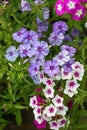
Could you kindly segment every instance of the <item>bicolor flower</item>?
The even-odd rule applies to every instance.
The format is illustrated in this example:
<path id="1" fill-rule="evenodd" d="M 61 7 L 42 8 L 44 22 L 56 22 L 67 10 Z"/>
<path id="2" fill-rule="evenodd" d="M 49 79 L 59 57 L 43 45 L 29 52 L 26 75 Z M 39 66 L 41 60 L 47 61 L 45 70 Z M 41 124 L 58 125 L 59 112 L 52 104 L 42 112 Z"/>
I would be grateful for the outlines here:
<path id="1" fill-rule="evenodd" d="M 21 0 L 21 10 L 22 12 L 27 11 L 31 11 L 31 8 L 29 3 L 25 0 Z"/>
<path id="2" fill-rule="evenodd" d="M 49 86 L 46 86 L 45 90 L 44 88 L 43 91 L 46 98 L 53 98 L 54 96 L 54 88 Z"/>
<path id="3" fill-rule="evenodd" d="M 52 101 L 56 107 L 62 106 L 63 102 L 64 99 L 58 95 L 56 95 L 52 100 Z"/>
<path id="4" fill-rule="evenodd" d="M 72 72 L 67 72 L 63 70 L 65 69 L 61 68 L 61 76 L 63 80 L 67 79 L 71 79 L 72 77 Z"/>
<path id="5" fill-rule="evenodd" d="M 60 126 L 58 122 L 56 121 L 51 121 L 50 123 L 49 121 L 50 129 L 55 130 L 59 130 Z"/>
<path id="6" fill-rule="evenodd" d="M 37 98 L 38 97 L 34 96 L 30 98 L 30 102 L 29 105 L 33 108 L 37 107 Z"/>

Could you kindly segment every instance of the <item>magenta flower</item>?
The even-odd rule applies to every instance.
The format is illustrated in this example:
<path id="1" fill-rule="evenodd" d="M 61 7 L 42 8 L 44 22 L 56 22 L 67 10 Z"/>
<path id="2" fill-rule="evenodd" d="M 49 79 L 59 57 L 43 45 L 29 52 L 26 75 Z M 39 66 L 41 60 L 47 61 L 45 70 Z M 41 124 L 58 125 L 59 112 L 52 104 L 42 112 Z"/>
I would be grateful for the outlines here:
<path id="1" fill-rule="evenodd" d="M 65 5 L 63 1 L 62 0 L 58 0 L 55 5 L 55 9 L 57 14 L 60 15 L 64 14 L 65 12 Z"/>
<path id="2" fill-rule="evenodd" d="M 43 121 L 40 125 L 37 120 L 34 120 L 34 122 L 35 126 L 39 129 L 45 129 L 46 127 L 46 121 L 44 119 Z"/>
<path id="3" fill-rule="evenodd" d="M 66 0 L 64 1 L 65 5 L 67 14 L 68 13 L 72 14 L 76 7 L 79 1 L 80 0 Z"/>
<path id="4" fill-rule="evenodd" d="M 46 61 L 45 65 L 44 66 L 44 72 L 50 76 L 51 77 L 52 77 L 59 73 L 60 71 L 58 65 L 58 63 L 57 62 L 53 60 L 54 61 Z"/>
<path id="5" fill-rule="evenodd" d="M 78 21 L 82 19 L 86 13 L 86 9 L 83 5 L 79 4 L 78 4 L 75 9 L 73 13 L 73 19 Z"/>

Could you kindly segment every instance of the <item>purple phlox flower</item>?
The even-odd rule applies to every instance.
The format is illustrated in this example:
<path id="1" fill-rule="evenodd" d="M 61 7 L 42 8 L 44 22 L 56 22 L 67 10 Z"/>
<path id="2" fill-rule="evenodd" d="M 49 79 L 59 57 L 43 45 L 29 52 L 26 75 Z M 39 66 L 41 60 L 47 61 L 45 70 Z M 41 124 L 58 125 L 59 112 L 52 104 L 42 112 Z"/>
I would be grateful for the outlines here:
<path id="1" fill-rule="evenodd" d="M 68 29 L 68 25 L 65 23 L 67 22 L 61 21 L 57 22 L 56 21 L 53 25 L 53 31 L 56 33 L 60 33 L 60 32 L 64 34 L 65 34 L 65 33 Z"/>
<path id="2" fill-rule="evenodd" d="M 64 41 L 68 41 L 72 42 L 73 39 L 69 36 L 71 35 L 66 34 L 64 37 Z"/>
<path id="3" fill-rule="evenodd" d="M 74 28 L 71 30 L 71 36 L 74 38 L 80 35 L 80 31 L 78 29 Z"/>
<path id="4" fill-rule="evenodd" d="M 33 46 L 34 45 L 37 40 L 38 42 L 38 36 L 37 32 L 36 32 L 32 30 L 28 31 L 27 30 L 27 34 L 23 41 L 23 43 L 29 43 Z"/>
<path id="5" fill-rule="evenodd" d="M 37 17 L 36 21 L 38 25 L 38 32 L 46 32 L 48 29 L 48 21 L 46 20 L 47 21 L 42 21 L 38 18 L 40 17 Z"/>
<path id="6" fill-rule="evenodd" d="M 48 39 L 50 44 L 54 46 L 56 45 L 59 46 L 63 43 L 64 35 L 61 33 L 58 34 L 54 32 L 52 32 L 49 37 Z"/>
<path id="7" fill-rule="evenodd" d="M 45 62 L 45 61 L 44 57 L 31 57 L 30 60 L 31 63 L 35 63 L 39 65 L 39 66 L 43 66 Z"/>
<path id="8" fill-rule="evenodd" d="M 35 54 L 31 47 L 32 46 L 28 43 L 24 44 L 20 44 L 18 50 L 19 50 L 19 54 L 21 58 L 27 57 L 27 56 L 31 57 Z"/>
<path id="9" fill-rule="evenodd" d="M 54 61 L 55 60 L 59 63 L 57 64 L 61 66 L 70 60 L 69 52 L 65 50 L 60 52 L 59 53 L 59 54 L 54 57 Z"/>
<path id="10" fill-rule="evenodd" d="M 65 63 L 63 66 L 65 72 L 70 72 L 74 69 L 72 69 L 72 64 L 76 63 L 75 62 L 74 58 L 72 58 L 72 59 Z"/>
<path id="11" fill-rule="evenodd" d="M 73 57 L 76 52 L 77 52 L 76 48 L 73 47 L 68 45 L 62 45 L 61 48 L 61 50 L 67 50 L 68 51 L 70 56 Z"/>
<path id="12" fill-rule="evenodd" d="M 37 120 L 34 120 L 34 122 L 35 126 L 39 129 L 45 129 L 46 127 L 46 121 L 44 119 L 43 122 L 39 124 Z"/>
<path id="13" fill-rule="evenodd" d="M 17 41 L 15 42 L 17 42 L 21 43 L 24 39 L 25 38 L 26 38 L 27 33 L 27 29 L 25 28 L 20 29 L 19 31 L 12 34 L 13 39 Z"/>
<path id="14" fill-rule="evenodd" d="M 31 11 L 31 8 L 29 3 L 25 0 L 21 0 L 21 10 L 22 12 L 27 11 Z"/>
<path id="15" fill-rule="evenodd" d="M 40 58 L 44 58 L 44 56 L 47 56 L 49 52 L 49 47 L 46 41 L 37 41 L 35 45 L 34 46 L 34 51 L 36 51 L 36 54 L 35 54 L 37 58 L 40 57 Z"/>
<path id="16" fill-rule="evenodd" d="M 44 66 L 44 72 L 50 76 L 51 77 L 52 77 L 59 73 L 60 71 L 58 65 L 58 63 L 54 60 L 50 61 L 46 61 L 45 65 Z"/>
<path id="17" fill-rule="evenodd" d="M 49 8 L 45 7 L 43 9 L 43 16 L 46 21 L 49 17 Z"/>
<path id="18" fill-rule="evenodd" d="M 39 65 L 34 63 L 31 63 L 28 69 L 28 71 L 31 77 L 37 75 L 39 72 Z"/>
<path id="19" fill-rule="evenodd" d="M 46 1 L 44 0 L 34 0 L 34 2 L 37 6 L 38 4 L 42 4 Z"/>
<path id="20" fill-rule="evenodd" d="M 9 46 L 11 47 L 7 48 L 6 52 L 5 57 L 8 61 L 14 62 L 19 55 L 18 50 L 17 51 L 15 46 Z"/>

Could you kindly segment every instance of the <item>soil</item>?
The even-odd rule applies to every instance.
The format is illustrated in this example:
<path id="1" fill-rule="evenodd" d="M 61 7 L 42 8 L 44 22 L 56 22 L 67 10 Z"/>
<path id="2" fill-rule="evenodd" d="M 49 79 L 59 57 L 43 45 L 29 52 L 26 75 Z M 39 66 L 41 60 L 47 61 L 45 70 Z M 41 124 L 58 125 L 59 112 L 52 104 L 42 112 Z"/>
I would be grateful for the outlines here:
<path id="1" fill-rule="evenodd" d="M 10 117 L 10 120 L 8 124 L 4 129 L 5 130 L 37 130 L 37 129 L 34 124 L 33 121 L 34 119 L 32 110 L 31 109 L 28 111 L 23 111 L 22 114 L 22 122 L 21 127 L 18 127 L 14 119 L 16 118 Z M 47 127 L 46 129 L 41 129 L 44 130 L 51 130 Z M 11 118 L 12 118 L 12 119 L 11 120 Z"/>

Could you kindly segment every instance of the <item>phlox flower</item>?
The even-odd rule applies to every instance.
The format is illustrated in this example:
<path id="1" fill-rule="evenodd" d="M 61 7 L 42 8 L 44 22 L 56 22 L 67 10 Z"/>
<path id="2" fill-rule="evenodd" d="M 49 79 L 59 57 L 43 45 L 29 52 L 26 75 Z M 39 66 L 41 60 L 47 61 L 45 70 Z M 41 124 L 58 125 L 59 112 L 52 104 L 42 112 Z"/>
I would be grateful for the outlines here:
<path id="1" fill-rule="evenodd" d="M 73 40 L 70 35 L 66 34 L 65 33 L 64 40 L 64 41 L 68 41 L 72 42 Z"/>
<path id="2" fill-rule="evenodd" d="M 58 33 L 56 34 L 61 33 L 65 34 L 65 33 L 68 29 L 68 24 L 67 26 L 66 22 L 62 21 L 58 21 L 58 22 L 53 23 L 53 32 Z"/>
<path id="3" fill-rule="evenodd" d="M 47 86 L 54 87 L 55 85 L 55 84 L 51 78 L 44 78 L 43 80 L 43 84 L 45 84 Z"/>
<path id="4" fill-rule="evenodd" d="M 60 115 L 65 116 L 67 111 L 68 111 L 68 107 L 67 107 L 63 105 L 58 107 L 57 108 L 57 115 Z"/>
<path id="5" fill-rule="evenodd" d="M 34 63 L 40 65 L 38 66 L 43 66 L 45 62 L 45 61 L 44 57 L 37 56 L 39 57 L 34 56 L 30 58 L 30 63 Z M 36 55 L 36 50 L 34 49 L 32 49 L 33 53 L 35 52 Z"/>
<path id="6" fill-rule="evenodd" d="M 18 48 L 19 54 L 21 58 L 24 58 L 28 56 L 28 57 L 32 57 L 34 54 L 34 50 L 33 52 L 31 46 L 28 42 L 27 44 L 20 44 Z"/>
<path id="7" fill-rule="evenodd" d="M 56 121 L 51 121 L 50 123 L 49 121 L 50 129 L 55 130 L 59 130 L 60 126 L 58 122 Z"/>
<path id="8" fill-rule="evenodd" d="M 63 65 L 70 60 L 69 52 L 65 50 L 62 51 L 57 54 L 59 55 L 56 55 L 53 59 L 57 61 L 58 63 L 58 65 L 62 66 Z"/>
<path id="9" fill-rule="evenodd" d="M 33 111 L 35 118 L 39 117 L 40 115 L 41 117 L 41 108 L 43 107 L 40 106 L 36 106 L 38 107 L 35 107 Z"/>
<path id="10" fill-rule="evenodd" d="M 27 11 L 31 11 L 31 8 L 29 3 L 25 0 L 21 0 L 21 8 L 22 12 Z"/>
<path id="11" fill-rule="evenodd" d="M 77 82 L 76 80 L 67 80 L 66 83 L 65 89 L 66 88 L 72 91 L 76 91 L 79 86 L 80 86 Z"/>
<path id="12" fill-rule="evenodd" d="M 12 34 L 13 40 L 17 40 L 15 41 L 21 43 L 24 39 L 25 37 L 26 39 L 27 33 L 27 29 L 25 28 L 21 28 L 19 31 Z"/>
<path id="13" fill-rule="evenodd" d="M 78 21 L 82 19 L 86 13 L 86 9 L 83 5 L 79 4 L 78 4 L 73 12 L 73 18 L 72 16 L 73 19 Z"/>
<path id="14" fill-rule="evenodd" d="M 48 62 L 47 60 L 44 66 L 44 72 L 50 76 L 51 77 L 52 77 L 59 73 L 60 71 L 58 65 L 58 63 L 56 61 L 52 60 L 53 61 L 48 60 Z"/>
<path id="15" fill-rule="evenodd" d="M 71 79 L 72 77 L 72 72 L 65 72 L 63 68 L 61 68 L 61 76 L 63 80 L 67 79 Z"/>
<path id="16" fill-rule="evenodd" d="M 56 14 L 61 15 L 62 15 L 66 12 L 65 7 L 65 5 L 63 1 L 62 0 L 58 0 L 55 5 Z"/>
<path id="17" fill-rule="evenodd" d="M 34 0 L 34 2 L 37 6 L 38 4 L 42 4 L 46 1 L 44 0 Z"/>
<path id="18" fill-rule="evenodd" d="M 44 32 L 48 30 L 48 21 L 47 20 L 43 22 L 43 20 L 42 22 L 38 16 L 36 20 L 36 21 L 38 25 L 38 32 Z"/>
<path id="19" fill-rule="evenodd" d="M 63 102 L 64 99 L 58 95 L 56 95 L 52 100 L 52 101 L 56 107 L 62 106 Z"/>
<path id="20" fill-rule="evenodd" d="M 46 98 L 53 98 L 54 96 L 54 88 L 49 86 L 46 86 L 45 90 L 44 88 L 43 91 Z"/>
<path id="21" fill-rule="evenodd" d="M 45 6 L 42 10 L 43 12 L 43 16 L 46 21 L 49 17 L 49 9 L 46 7 Z"/>
<path id="22" fill-rule="evenodd" d="M 64 2 L 66 10 L 66 12 L 72 14 L 76 7 L 79 1 L 80 0 L 65 0 Z"/>
<path id="23" fill-rule="evenodd" d="M 58 122 L 60 126 L 61 127 L 65 127 L 66 122 L 66 118 L 64 117 L 60 119 L 59 118 Z"/>
<path id="24" fill-rule="evenodd" d="M 30 75 L 30 76 L 34 76 L 38 74 L 39 70 L 39 65 L 32 63 L 31 63 L 28 69 L 28 71 Z"/>
<path id="25" fill-rule="evenodd" d="M 16 58 L 19 56 L 18 49 L 17 51 L 15 46 L 9 46 L 11 47 L 7 48 L 5 56 L 6 59 L 11 62 L 15 62 Z"/>
<path id="26" fill-rule="evenodd" d="M 81 73 L 84 73 L 84 67 L 80 62 L 76 61 L 73 65 L 72 63 L 72 69 L 75 70 L 79 69 L 83 72 Z"/>
<path id="27" fill-rule="evenodd" d="M 65 72 L 71 72 L 72 70 L 72 64 L 76 63 L 75 62 L 75 60 L 74 59 L 70 59 L 69 61 L 65 63 L 62 67 L 63 67 Z"/>
<path id="28" fill-rule="evenodd" d="M 73 57 L 76 52 L 76 48 L 73 47 L 66 44 L 67 45 L 62 45 L 61 48 L 62 52 L 63 51 L 65 50 L 69 52 L 70 57 Z"/>
<path id="29" fill-rule="evenodd" d="M 37 98 L 38 97 L 34 96 L 30 98 L 30 102 L 29 105 L 33 108 L 37 107 Z"/>
<path id="30" fill-rule="evenodd" d="M 35 45 L 34 46 L 34 51 L 36 52 L 35 55 L 36 57 L 41 59 L 45 57 L 43 56 L 47 56 L 49 52 L 49 47 L 46 41 L 37 41 Z"/>
<path id="31" fill-rule="evenodd" d="M 74 96 L 74 95 L 78 93 L 78 91 L 76 89 L 75 91 L 68 89 L 70 88 L 65 88 L 64 90 L 64 94 L 68 95 L 70 98 Z"/>
<path id="32" fill-rule="evenodd" d="M 52 117 L 56 115 L 57 109 L 53 104 L 48 105 L 50 106 L 46 106 L 43 112 L 44 112 L 45 114 L 46 112 L 48 117 Z"/>
<path id="33" fill-rule="evenodd" d="M 38 41 L 38 36 L 37 32 L 36 32 L 32 30 L 28 31 L 27 31 L 26 37 L 23 39 L 23 43 L 28 43 L 32 45 L 33 46 L 34 46 L 36 41 Z"/>
<path id="34" fill-rule="evenodd" d="M 84 74 L 80 69 L 75 69 L 74 71 L 73 69 L 72 75 L 74 79 L 74 80 L 78 80 L 81 81 Z"/>
<path id="35" fill-rule="evenodd" d="M 54 32 L 53 32 L 51 33 L 50 34 L 50 35 L 48 39 L 50 44 L 53 46 L 58 45 L 56 46 L 60 46 L 63 42 L 64 37 L 63 33 L 60 33 L 58 34 Z"/>

